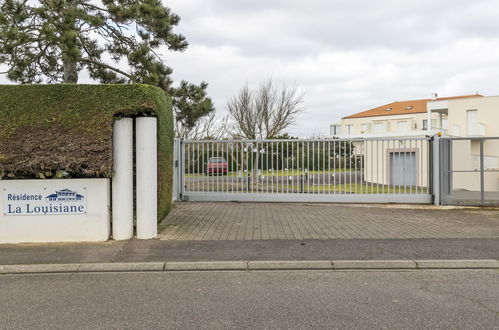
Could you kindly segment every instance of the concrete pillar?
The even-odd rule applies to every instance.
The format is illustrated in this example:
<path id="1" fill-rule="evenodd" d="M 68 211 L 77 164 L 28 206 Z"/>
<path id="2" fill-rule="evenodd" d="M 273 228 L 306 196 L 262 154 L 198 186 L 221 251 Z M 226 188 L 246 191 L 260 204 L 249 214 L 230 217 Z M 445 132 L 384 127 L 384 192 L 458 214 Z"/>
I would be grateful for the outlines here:
<path id="1" fill-rule="evenodd" d="M 157 120 L 153 117 L 141 117 L 136 119 L 136 185 L 137 239 L 150 239 L 157 236 Z"/>
<path id="2" fill-rule="evenodd" d="M 133 119 L 129 118 L 115 119 L 113 130 L 113 154 L 114 164 L 112 182 L 112 231 L 113 239 L 118 240 L 124 240 L 132 238 L 133 234 Z"/>

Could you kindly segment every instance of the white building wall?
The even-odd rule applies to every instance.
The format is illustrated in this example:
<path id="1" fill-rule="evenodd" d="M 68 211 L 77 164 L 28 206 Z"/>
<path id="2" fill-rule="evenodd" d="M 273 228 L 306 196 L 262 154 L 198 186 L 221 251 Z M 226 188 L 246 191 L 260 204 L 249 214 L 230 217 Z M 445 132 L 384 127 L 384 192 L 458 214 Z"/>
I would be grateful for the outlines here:
<path id="1" fill-rule="evenodd" d="M 390 162 L 391 153 L 402 154 L 406 152 L 414 152 L 416 157 L 416 165 L 414 174 L 416 178 L 416 186 L 427 188 L 429 177 L 429 161 L 428 157 L 429 151 L 429 142 L 423 139 L 409 140 L 368 140 L 363 143 L 362 150 L 364 154 L 364 175 L 365 181 L 373 184 L 392 185 Z"/>
<path id="2" fill-rule="evenodd" d="M 449 126 L 461 132 L 461 137 L 474 137 L 478 136 L 491 137 L 499 137 L 499 96 L 481 97 L 458 100 L 449 100 L 448 114 Z M 480 154 L 480 146 L 478 141 L 463 140 L 463 141 L 453 141 L 453 170 L 460 170 L 479 171 L 479 166 L 477 160 Z M 453 173 L 453 188 L 459 190 L 480 191 L 480 174 L 468 172 L 466 173 Z M 492 165 L 499 163 L 499 140 L 486 140 L 484 143 L 484 156 L 486 159 L 486 165 L 491 166 L 487 169 L 493 169 Z M 484 176 L 485 191 L 491 192 L 495 192 L 499 191 L 499 172 L 486 172 Z M 477 127 L 471 131 L 468 126 L 468 110 L 476 110 L 476 121 Z"/>

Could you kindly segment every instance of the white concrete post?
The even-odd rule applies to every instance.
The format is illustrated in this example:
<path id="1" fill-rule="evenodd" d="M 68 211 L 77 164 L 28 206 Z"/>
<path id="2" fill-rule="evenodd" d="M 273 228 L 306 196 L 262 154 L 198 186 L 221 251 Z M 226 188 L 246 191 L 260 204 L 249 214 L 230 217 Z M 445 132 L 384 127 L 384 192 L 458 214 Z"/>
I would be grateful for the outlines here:
<path id="1" fill-rule="evenodd" d="M 112 179 L 112 231 L 113 239 L 118 240 L 124 240 L 132 238 L 133 234 L 133 119 L 129 118 L 115 119 L 113 130 L 113 149 L 114 171 Z"/>
<path id="2" fill-rule="evenodd" d="M 141 117 L 136 119 L 136 185 L 137 239 L 150 239 L 157 236 L 157 120 L 153 117 Z"/>

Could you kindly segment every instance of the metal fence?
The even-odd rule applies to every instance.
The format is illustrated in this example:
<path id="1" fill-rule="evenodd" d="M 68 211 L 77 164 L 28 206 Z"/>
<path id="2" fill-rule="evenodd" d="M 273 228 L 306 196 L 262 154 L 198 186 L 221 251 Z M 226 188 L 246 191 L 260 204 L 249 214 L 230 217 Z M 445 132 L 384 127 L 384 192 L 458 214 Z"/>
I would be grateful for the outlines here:
<path id="1" fill-rule="evenodd" d="M 252 140 L 186 141 L 178 140 L 176 148 L 179 160 L 180 199 L 186 200 L 296 201 L 381 202 L 410 202 L 421 203 L 430 202 L 429 184 L 430 180 L 430 138 L 385 138 L 378 139 Z"/>
<path id="2" fill-rule="evenodd" d="M 499 137 L 474 137 L 470 138 L 440 138 L 440 161 L 441 175 L 440 182 L 441 200 L 442 204 L 453 205 L 499 205 Z"/>

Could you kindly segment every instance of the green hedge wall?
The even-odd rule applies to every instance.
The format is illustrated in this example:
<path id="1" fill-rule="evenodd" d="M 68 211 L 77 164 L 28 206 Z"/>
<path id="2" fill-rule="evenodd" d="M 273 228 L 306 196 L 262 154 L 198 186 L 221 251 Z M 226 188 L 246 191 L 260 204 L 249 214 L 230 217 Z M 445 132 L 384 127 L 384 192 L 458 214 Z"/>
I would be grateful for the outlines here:
<path id="1" fill-rule="evenodd" d="M 156 116 L 158 120 L 158 189 L 159 193 L 158 220 L 164 219 L 171 206 L 173 139 L 173 120 L 171 99 L 161 89 L 147 85 L 0 85 L 0 179 L 17 178 L 101 177 L 112 177 L 112 127 L 114 118 L 121 117 Z"/>

